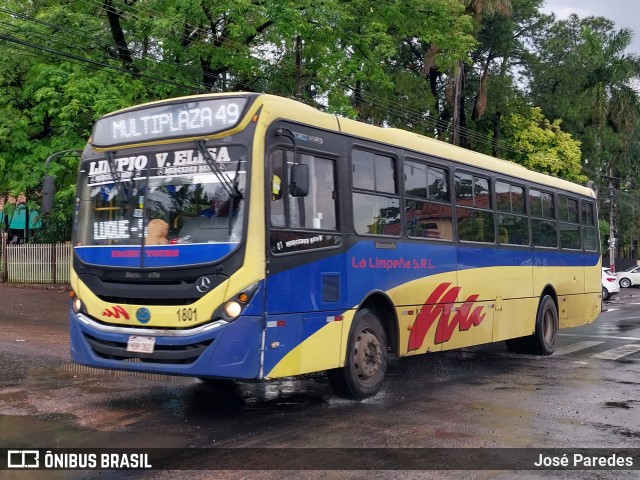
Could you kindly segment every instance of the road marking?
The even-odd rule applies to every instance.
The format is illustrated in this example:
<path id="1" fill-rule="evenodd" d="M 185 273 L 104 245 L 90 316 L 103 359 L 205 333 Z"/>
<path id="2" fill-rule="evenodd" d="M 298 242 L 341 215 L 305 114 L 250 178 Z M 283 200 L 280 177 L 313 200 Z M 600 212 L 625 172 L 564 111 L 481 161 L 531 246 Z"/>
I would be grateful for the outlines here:
<path id="1" fill-rule="evenodd" d="M 585 349 L 597 345 L 604 343 L 600 341 L 581 341 L 568 345 L 558 348 L 554 352 L 554 356 L 563 355 L 571 353 L 576 351 Z"/>
<path id="2" fill-rule="evenodd" d="M 599 329 L 604 330 L 617 330 L 618 328 L 618 326 L 617 325 L 609 324 L 601 324 L 600 326 L 599 324 Z"/>
<path id="3" fill-rule="evenodd" d="M 561 336 L 580 337 L 590 338 L 613 339 L 625 340 L 634 341 L 640 341 L 640 337 L 624 337 L 620 336 L 602 335 L 574 334 L 565 333 L 557 335 Z"/>
<path id="4" fill-rule="evenodd" d="M 625 345 L 609 350 L 591 356 L 591 358 L 614 360 L 630 355 L 636 352 L 640 351 L 640 344 L 632 344 L 628 345 Z"/>
<path id="5" fill-rule="evenodd" d="M 620 310 L 617 308 L 608 308 L 604 310 L 602 311 L 604 312 L 614 312 Z"/>

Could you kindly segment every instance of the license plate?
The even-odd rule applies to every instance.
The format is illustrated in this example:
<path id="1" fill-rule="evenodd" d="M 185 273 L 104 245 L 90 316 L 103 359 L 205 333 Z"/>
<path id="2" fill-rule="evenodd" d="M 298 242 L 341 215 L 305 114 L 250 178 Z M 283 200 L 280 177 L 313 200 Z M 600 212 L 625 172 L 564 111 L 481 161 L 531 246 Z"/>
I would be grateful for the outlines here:
<path id="1" fill-rule="evenodd" d="M 144 353 L 153 353 L 155 345 L 155 337 L 137 336 L 130 336 L 128 340 L 127 347 L 127 351 L 131 352 Z"/>

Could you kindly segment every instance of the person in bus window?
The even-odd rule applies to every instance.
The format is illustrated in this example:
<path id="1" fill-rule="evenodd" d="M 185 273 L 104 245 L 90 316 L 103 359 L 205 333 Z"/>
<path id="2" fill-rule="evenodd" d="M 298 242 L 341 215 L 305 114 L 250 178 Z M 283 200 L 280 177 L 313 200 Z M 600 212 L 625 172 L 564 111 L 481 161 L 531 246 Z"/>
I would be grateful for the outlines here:
<path id="1" fill-rule="evenodd" d="M 168 224 L 164 220 L 158 219 L 154 219 L 149 222 L 147 229 L 147 233 L 145 241 L 145 245 L 165 245 L 169 244 L 168 238 L 169 228 Z"/>

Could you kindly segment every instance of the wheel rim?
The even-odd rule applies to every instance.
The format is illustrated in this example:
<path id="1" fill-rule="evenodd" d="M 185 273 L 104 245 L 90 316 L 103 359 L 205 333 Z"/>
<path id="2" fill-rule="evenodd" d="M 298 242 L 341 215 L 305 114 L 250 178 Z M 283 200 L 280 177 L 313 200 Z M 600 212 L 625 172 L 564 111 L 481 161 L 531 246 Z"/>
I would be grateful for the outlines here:
<path id="1" fill-rule="evenodd" d="M 544 339 L 546 344 L 550 345 L 553 341 L 555 330 L 555 322 L 553 314 L 551 310 L 547 309 L 544 313 L 543 323 L 544 333 Z"/>
<path id="2" fill-rule="evenodd" d="M 624 279 L 620 280 L 620 285 L 624 288 L 628 288 L 630 285 L 630 281 L 627 279 Z"/>
<path id="3" fill-rule="evenodd" d="M 379 371 L 382 361 L 382 352 L 380 343 L 377 337 L 371 331 L 364 329 L 357 335 L 354 347 L 352 360 L 355 373 L 362 382 L 365 383 L 372 379 Z"/>

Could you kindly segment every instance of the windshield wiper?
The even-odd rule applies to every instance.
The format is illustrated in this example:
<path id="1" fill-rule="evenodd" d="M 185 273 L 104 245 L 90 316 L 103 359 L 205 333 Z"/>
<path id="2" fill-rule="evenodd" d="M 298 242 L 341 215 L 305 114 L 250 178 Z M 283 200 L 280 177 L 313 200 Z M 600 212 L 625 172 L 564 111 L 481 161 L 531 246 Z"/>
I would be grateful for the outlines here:
<path id="1" fill-rule="evenodd" d="M 233 182 L 219 166 L 217 162 L 215 161 L 206 147 L 204 140 L 197 140 L 196 145 L 198 150 L 202 155 L 209 167 L 216 176 L 230 197 L 236 199 L 243 199 L 242 193 L 237 189 L 237 173 L 238 169 L 236 169 L 236 177 Z"/>
<path id="2" fill-rule="evenodd" d="M 121 178 L 121 174 L 116 175 L 115 155 L 114 151 L 107 151 L 106 156 L 107 160 L 109 163 L 110 174 L 115 186 L 119 189 L 124 200 L 124 201 L 128 203 L 128 193 L 123 182 Z"/>
<path id="3" fill-rule="evenodd" d="M 233 217 L 236 207 L 236 203 L 242 199 L 242 195 L 238 188 L 239 180 L 239 174 L 240 166 L 242 159 L 238 158 L 233 181 L 233 187 L 234 191 L 238 193 L 239 196 L 232 196 L 230 199 L 229 215 L 228 230 L 228 235 L 231 236 L 233 225 Z"/>

